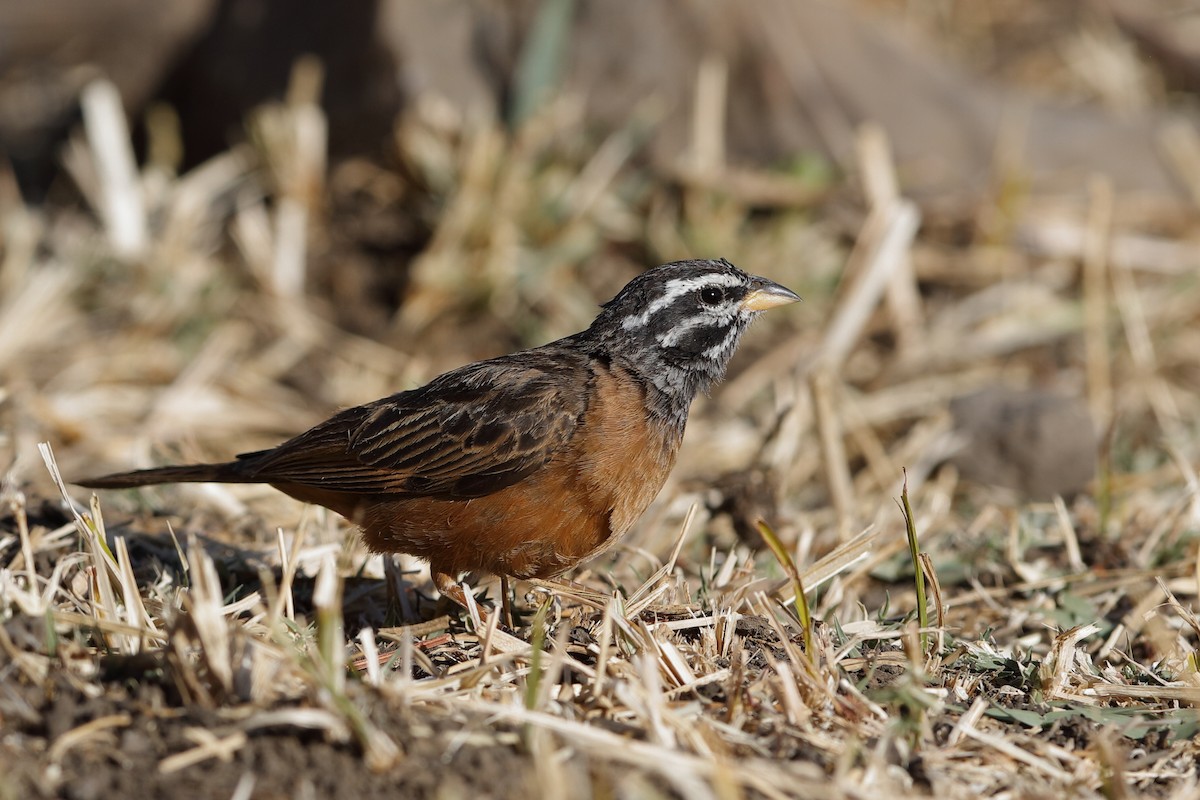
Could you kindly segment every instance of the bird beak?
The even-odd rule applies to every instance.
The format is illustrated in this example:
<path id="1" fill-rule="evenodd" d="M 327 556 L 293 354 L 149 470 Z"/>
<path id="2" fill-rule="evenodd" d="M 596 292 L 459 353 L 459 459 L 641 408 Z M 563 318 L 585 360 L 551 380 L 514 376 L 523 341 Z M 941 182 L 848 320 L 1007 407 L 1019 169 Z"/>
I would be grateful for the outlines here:
<path id="1" fill-rule="evenodd" d="M 752 289 L 741 302 L 740 309 L 746 311 L 760 312 L 772 308 L 800 301 L 800 297 L 792 291 L 781 285 L 761 277 L 754 277 L 751 283 Z"/>

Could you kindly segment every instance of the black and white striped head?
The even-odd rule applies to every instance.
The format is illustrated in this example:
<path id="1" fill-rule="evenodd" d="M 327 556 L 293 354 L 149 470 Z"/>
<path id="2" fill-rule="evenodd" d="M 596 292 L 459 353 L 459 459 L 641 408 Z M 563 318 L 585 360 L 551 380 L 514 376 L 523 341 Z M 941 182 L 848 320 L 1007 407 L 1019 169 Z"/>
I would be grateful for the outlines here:
<path id="1" fill-rule="evenodd" d="M 752 320 L 769 308 L 798 301 L 799 296 L 777 283 L 747 274 L 723 259 L 679 261 L 651 269 L 631 281 L 605 307 L 586 334 L 605 343 L 611 354 L 621 356 L 622 364 L 636 370 L 647 382 L 669 396 L 677 414 L 681 405 L 684 414 L 695 394 L 721 379 L 742 335 Z"/>

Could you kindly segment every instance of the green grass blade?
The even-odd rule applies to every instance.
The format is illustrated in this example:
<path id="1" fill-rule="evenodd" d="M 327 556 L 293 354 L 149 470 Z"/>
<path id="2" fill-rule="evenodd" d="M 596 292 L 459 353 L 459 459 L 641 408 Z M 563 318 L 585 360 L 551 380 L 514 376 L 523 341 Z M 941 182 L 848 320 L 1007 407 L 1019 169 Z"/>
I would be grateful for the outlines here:
<path id="1" fill-rule="evenodd" d="M 775 533 L 765 521 L 759 519 L 756 524 L 764 540 L 791 580 L 795 598 L 795 613 L 801 625 L 806 652 L 812 659 L 814 651 L 811 615 L 800 574 L 792 558 Z"/>
<path id="2" fill-rule="evenodd" d="M 521 52 L 514 83 L 513 101 L 508 119 L 514 130 L 527 121 L 558 85 L 561 79 L 574 11 L 575 0 L 542 0 Z"/>
<path id="3" fill-rule="evenodd" d="M 928 627 L 928 613 L 924 572 L 921 565 L 920 553 L 914 517 L 909 499 L 907 483 L 907 473 L 905 469 L 901 497 L 901 508 L 905 521 L 906 531 L 914 572 L 914 580 L 917 599 L 917 612 L 919 625 L 922 630 L 920 637 L 922 650 L 928 650 L 928 635 L 925 631 Z"/>

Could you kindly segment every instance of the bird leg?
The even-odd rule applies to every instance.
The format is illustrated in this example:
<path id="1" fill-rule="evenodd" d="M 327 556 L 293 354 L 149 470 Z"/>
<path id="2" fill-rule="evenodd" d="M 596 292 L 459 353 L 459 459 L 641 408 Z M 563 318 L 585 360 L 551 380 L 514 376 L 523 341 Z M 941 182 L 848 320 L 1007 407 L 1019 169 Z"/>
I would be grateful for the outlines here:
<path id="1" fill-rule="evenodd" d="M 435 570 L 431 570 L 432 578 L 435 586 L 441 594 L 471 613 L 473 608 L 478 615 L 480 630 L 487 624 L 489 612 L 476 604 L 473 598 L 468 599 L 462 585 L 457 582 L 453 575 Z"/>
<path id="2" fill-rule="evenodd" d="M 389 616 L 398 611 L 402 623 L 409 623 L 419 619 L 406 591 L 406 579 L 395 555 L 386 554 L 383 559 L 383 568 L 387 601 L 387 612 Z"/>
<path id="3" fill-rule="evenodd" d="M 465 609 L 470 610 L 471 606 L 462 587 L 451 574 L 432 570 L 432 578 L 435 586 L 441 594 Z"/>
<path id="4" fill-rule="evenodd" d="M 502 621 L 509 630 L 515 630 L 514 625 L 510 586 L 507 576 L 500 575 L 500 585 L 502 609 Z"/>

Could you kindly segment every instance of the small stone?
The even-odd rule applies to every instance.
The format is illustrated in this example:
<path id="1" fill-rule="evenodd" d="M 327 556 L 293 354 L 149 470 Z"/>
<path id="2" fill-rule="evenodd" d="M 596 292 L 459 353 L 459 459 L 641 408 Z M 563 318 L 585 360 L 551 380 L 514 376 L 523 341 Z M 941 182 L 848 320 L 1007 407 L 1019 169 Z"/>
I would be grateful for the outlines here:
<path id="1" fill-rule="evenodd" d="M 1015 390 L 1003 387 L 993 387 L 953 400 L 950 407 L 962 445 L 949 459 L 967 480 L 1012 489 L 1032 500 L 1048 500 L 1057 495 L 1069 498 L 1086 490 L 1097 470 L 1097 436 L 1089 410 L 1082 400 L 1042 390 Z"/>

